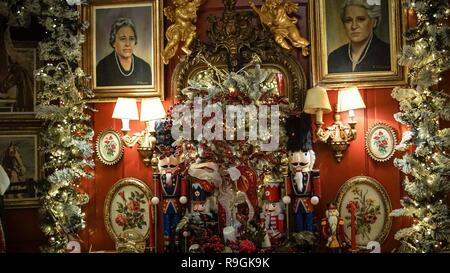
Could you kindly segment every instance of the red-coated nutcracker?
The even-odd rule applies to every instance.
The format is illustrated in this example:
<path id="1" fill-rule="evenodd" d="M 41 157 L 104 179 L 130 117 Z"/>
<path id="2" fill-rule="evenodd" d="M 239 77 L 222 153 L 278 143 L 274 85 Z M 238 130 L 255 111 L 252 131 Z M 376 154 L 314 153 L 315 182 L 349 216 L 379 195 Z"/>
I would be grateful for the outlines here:
<path id="1" fill-rule="evenodd" d="M 156 198 L 151 202 L 155 203 L 159 203 L 159 200 L 154 200 L 161 198 L 161 202 L 163 215 L 164 237 L 164 251 L 166 252 L 179 251 L 179 236 L 174 232 L 180 220 L 182 212 L 181 204 L 187 204 L 187 183 L 185 179 L 182 175 L 179 166 L 179 159 L 175 155 L 166 153 L 160 156 L 158 163 L 158 170 L 159 172 L 153 175 L 155 186 L 155 194 Z"/>
<path id="2" fill-rule="evenodd" d="M 260 214 L 260 218 L 261 222 L 267 233 L 271 238 L 280 236 L 284 233 L 285 229 L 283 206 L 280 197 L 280 182 L 270 182 L 266 183 L 264 193 L 264 201 L 263 210 Z"/>
<path id="3" fill-rule="evenodd" d="M 315 154 L 312 149 L 311 132 L 311 121 L 309 115 L 302 113 L 300 117 L 294 116 L 289 117 L 286 122 L 286 130 L 288 137 L 287 147 L 289 152 L 289 172 L 285 173 L 285 186 L 286 194 L 283 198 L 284 203 L 288 204 L 291 203 L 291 196 L 293 197 L 294 223 L 294 232 L 306 231 L 315 232 L 314 219 L 315 221 L 314 206 L 318 204 L 321 196 L 321 187 L 320 174 L 319 170 L 313 169 L 315 161 Z"/>

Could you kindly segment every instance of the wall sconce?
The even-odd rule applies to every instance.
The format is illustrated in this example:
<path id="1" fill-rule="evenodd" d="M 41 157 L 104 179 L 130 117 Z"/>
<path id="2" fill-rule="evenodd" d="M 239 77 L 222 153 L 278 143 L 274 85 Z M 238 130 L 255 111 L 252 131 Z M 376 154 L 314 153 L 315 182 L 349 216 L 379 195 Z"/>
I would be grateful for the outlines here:
<path id="1" fill-rule="evenodd" d="M 328 143 L 332 149 L 338 162 L 340 162 L 343 156 L 343 152 L 347 149 L 350 142 L 356 138 L 356 123 L 354 110 L 357 109 L 365 108 L 365 105 L 360 94 L 358 89 L 354 86 L 339 90 L 337 108 L 334 115 L 334 124 L 324 129 L 322 127 L 323 123 L 322 118 L 323 112 L 327 113 L 331 111 L 331 109 L 327 94 L 325 89 L 317 86 L 308 90 L 304 109 L 305 113 L 316 114 L 316 137 L 321 142 Z M 338 112 L 349 111 L 349 118 L 348 125 L 344 125 L 341 121 L 341 116 Z"/>
<path id="2" fill-rule="evenodd" d="M 130 98 L 118 98 L 113 113 L 112 118 L 122 120 L 122 131 L 123 133 L 122 140 L 127 147 L 131 148 L 138 142 L 138 151 L 146 166 L 150 165 L 156 143 L 155 130 L 155 121 L 166 117 L 166 113 L 160 99 L 156 98 L 142 99 L 140 121 L 145 122 L 146 126 L 143 131 L 133 134 L 133 136 L 129 136 L 128 132 L 130 131 L 129 120 L 138 120 L 138 113 L 136 99 Z"/>

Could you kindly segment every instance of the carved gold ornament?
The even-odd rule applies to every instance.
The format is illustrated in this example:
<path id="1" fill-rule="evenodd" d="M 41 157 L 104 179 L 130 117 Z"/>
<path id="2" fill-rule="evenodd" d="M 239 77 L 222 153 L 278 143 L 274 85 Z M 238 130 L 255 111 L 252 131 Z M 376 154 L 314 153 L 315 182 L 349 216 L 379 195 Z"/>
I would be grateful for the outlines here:
<path id="1" fill-rule="evenodd" d="M 190 46 L 196 35 L 196 31 L 197 11 L 203 0 L 173 0 L 173 6 L 164 7 L 164 14 L 168 19 L 169 21 L 174 22 L 168 28 L 166 32 L 167 45 L 166 46 L 161 54 L 164 64 L 168 64 L 169 60 L 174 56 L 180 43 L 183 42 L 182 51 L 189 55 L 192 53 Z"/>
<path id="2" fill-rule="evenodd" d="M 266 0 L 260 9 L 258 9 L 252 0 L 249 0 L 249 4 L 254 11 L 259 15 L 261 22 L 269 27 L 274 36 L 276 42 L 282 47 L 288 50 L 292 48 L 288 41 L 295 47 L 302 49 L 302 55 L 305 56 L 309 55 L 309 50 L 308 46 L 310 45 L 309 41 L 302 37 L 297 27 L 297 19 L 288 15 L 295 12 L 299 9 L 298 3 L 293 3 L 288 0 Z"/>

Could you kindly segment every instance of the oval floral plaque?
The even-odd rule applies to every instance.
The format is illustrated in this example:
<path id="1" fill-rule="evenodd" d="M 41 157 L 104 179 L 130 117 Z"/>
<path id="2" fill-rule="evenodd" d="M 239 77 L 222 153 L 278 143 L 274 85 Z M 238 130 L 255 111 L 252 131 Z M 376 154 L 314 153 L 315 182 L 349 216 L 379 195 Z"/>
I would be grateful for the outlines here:
<path id="1" fill-rule="evenodd" d="M 97 155 L 101 162 L 107 165 L 113 165 L 117 163 L 121 158 L 123 154 L 123 150 L 124 148 L 121 139 L 120 133 L 112 128 L 107 128 L 100 133 L 97 138 L 96 147 Z"/>
<path id="2" fill-rule="evenodd" d="M 107 194 L 104 207 L 104 220 L 106 228 L 110 236 L 116 241 L 117 241 L 120 234 L 127 230 L 132 230 L 138 232 L 144 239 L 148 239 L 152 225 L 152 209 L 151 198 L 153 197 L 153 193 L 144 182 L 136 178 L 129 177 L 121 179 L 113 185 Z"/>
<path id="3" fill-rule="evenodd" d="M 365 138 L 365 146 L 368 153 L 373 159 L 377 161 L 382 162 L 389 160 L 393 155 L 395 151 L 396 139 L 396 135 L 394 129 L 390 126 L 386 124 L 382 123 L 375 123 L 367 132 Z"/>
<path id="4" fill-rule="evenodd" d="M 389 197 L 384 187 L 377 181 L 371 177 L 363 176 L 355 176 L 346 181 L 341 187 L 338 192 L 337 199 L 337 204 L 340 215 L 344 220 L 344 228 L 346 240 L 350 243 L 351 239 L 351 229 L 352 225 L 351 218 L 351 208 L 352 202 L 355 206 L 355 221 L 353 224 L 356 230 L 356 245 L 365 248 L 368 242 L 373 241 L 377 241 L 381 244 L 386 238 L 391 228 L 392 219 L 388 216 L 392 209 Z"/>

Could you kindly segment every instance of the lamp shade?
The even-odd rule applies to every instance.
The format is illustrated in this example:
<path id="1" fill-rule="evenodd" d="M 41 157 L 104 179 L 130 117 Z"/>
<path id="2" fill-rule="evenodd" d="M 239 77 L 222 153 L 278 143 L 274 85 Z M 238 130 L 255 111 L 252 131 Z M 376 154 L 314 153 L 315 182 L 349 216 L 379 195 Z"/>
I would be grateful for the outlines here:
<path id="1" fill-rule="evenodd" d="M 304 112 L 311 114 L 315 114 L 318 110 L 322 110 L 324 114 L 325 113 L 330 113 L 331 109 L 330 103 L 328 98 L 326 89 L 325 89 L 321 87 L 317 86 L 308 90 L 304 107 Z"/>
<path id="2" fill-rule="evenodd" d="M 137 106 L 136 99 L 128 98 L 118 98 L 113 112 L 112 118 L 119 119 L 138 120 L 139 118 Z"/>
<path id="3" fill-rule="evenodd" d="M 149 98 L 147 99 L 143 99 L 141 105 L 141 115 L 140 120 L 143 121 L 148 121 L 161 119 L 166 117 L 166 112 L 164 108 L 160 99 L 158 98 Z"/>
<path id="4" fill-rule="evenodd" d="M 341 112 L 363 108 L 366 108 L 365 104 L 361 96 L 357 87 L 353 86 L 351 87 L 350 87 L 339 90 L 338 97 L 337 112 Z"/>

